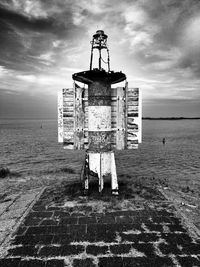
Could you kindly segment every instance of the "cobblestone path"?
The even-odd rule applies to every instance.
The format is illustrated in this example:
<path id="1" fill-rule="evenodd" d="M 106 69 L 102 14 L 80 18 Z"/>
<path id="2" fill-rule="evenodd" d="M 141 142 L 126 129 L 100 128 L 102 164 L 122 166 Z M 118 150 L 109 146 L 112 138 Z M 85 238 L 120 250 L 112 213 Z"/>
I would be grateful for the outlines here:
<path id="1" fill-rule="evenodd" d="M 67 185 L 62 187 L 56 188 L 47 188 L 43 193 L 39 200 L 37 201 L 14 234 L 5 258 L 0 260 L 0 267 L 14 267 L 31 266 L 40 267 L 62 267 L 66 266 L 77 267 L 103 267 L 150 266 L 154 267 L 179 266 L 200 266 L 200 239 L 196 239 L 190 235 L 187 229 L 181 219 L 177 217 L 176 212 L 172 204 L 164 199 L 162 195 L 154 189 L 149 195 L 148 199 L 138 200 L 133 196 L 129 195 L 127 198 L 123 193 L 120 197 L 103 196 L 99 197 L 93 196 L 85 197 L 81 197 L 78 191 L 71 186 Z"/>

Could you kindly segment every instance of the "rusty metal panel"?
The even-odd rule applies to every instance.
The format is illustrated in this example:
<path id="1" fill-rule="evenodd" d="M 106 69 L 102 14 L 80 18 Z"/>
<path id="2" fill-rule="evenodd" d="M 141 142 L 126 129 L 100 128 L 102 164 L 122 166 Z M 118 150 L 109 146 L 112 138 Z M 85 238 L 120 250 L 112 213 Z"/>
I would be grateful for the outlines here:
<path id="1" fill-rule="evenodd" d="M 97 152 L 101 151 L 102 152 L 106 152 L 111 151 L 111 131 L 89 131 L 88 134 L 88 147 L 89 151 Z"/>
<path id="2" fill-rule="evenodd" d="M 89 84 L 88 95 L 89 106 L 110 106 L 111 104 L 111 95 L 110 84 L 106 83 L 108 82 L 98 81 L 96 81 Z"/>

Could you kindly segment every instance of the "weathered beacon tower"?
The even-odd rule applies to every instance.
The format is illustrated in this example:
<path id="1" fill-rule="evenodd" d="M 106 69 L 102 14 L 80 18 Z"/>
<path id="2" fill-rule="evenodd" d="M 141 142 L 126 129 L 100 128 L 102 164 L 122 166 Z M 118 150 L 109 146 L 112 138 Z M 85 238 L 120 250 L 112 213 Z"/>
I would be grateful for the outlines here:
<path id="1" fill-rule="evenodd" d="M 64 143 L 64 148 L 79 149 L 86 149 L 86 156 L 81 177 L 85 193 L 87 193 L 89 186 L 89 177 L 93 175 L 98 176 L 99 184 L 99 192 L 102 192 L 104 185 L 104 177 L 110 174 L 111 180 L 111 186 L 112 194 L 118 195 L 118 186 L 114 150 L 133 149 L 137 148 L 140 141 L 141 143 L 141 96 L 138 88 L 128 89 L 128 83 L 126 82 L 124 87 L 111 88 L 112 85 L 126 80 L 126 75 L 121 72 L 110 71 L 110 64 L 109 51 L 107 45 L 107 36 L 102 30 L 98 30 L 93 36 L 91 43 L 91 50 L 90 69 L 82 72 L 72 74 L 73 80 L 84 84 L 83 88 L 74 82 L 74 89 L 63 89 L 58 98 L 58 117 L 59 141 Z M 98 67 L 93 69 L 93 56 L 96 50 L 98 54 Z M 107 53 L 107 62 L 103 61 L 102 54 L 105 49 Z M 102 61 L 107 65 L 107 71 L 102 68 Z"/>

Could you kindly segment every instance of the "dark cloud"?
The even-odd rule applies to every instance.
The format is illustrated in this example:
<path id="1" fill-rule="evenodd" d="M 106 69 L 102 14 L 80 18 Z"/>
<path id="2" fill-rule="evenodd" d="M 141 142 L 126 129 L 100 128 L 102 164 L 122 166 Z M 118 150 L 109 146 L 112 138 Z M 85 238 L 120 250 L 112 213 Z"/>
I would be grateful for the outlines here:
<path id="1" fill-rule="evenodd" d="M 71 8 L 73 5 L 70 6 L 69 3 L 67 6 L 63 4 L 63 1 L 53 2 L 38 1 L 36 0 L 35 3 L 39 2 L 45 11 L 46 8 L 45 16 L 40 16 L 40 12 L 37 16 L 30 13 L 25 12 L 22 5 L 21 9 L 17 9 L 13 7 L 9 9 L 4 6 L 0 4 L 0 15 L 1 21 L 5 23 L 10 24 L 24 32 L 31 31 L 43 34 L 47 34 L 49 33 L 54 35 L 59 38 L 65 38 L 70 37 L 71 34 L 75 35 L 79 32 L 81 32 L 81 24 L 78 28 L 73 22 L 73 12 Z M 82 9 L 81 13 L 85 16 L 87 16 L 87 11 Z M 28 2 L 27 0 L 23 2 Z"/>
<path id="2" fill-rule="evenodd" d="M 69 11 L 63 10 L 59 19 L 56 17 L 52 17 L 38 18 L 27 16 L 16 11 L 10 10 L 0 6 L 0 37 L 1 41 L 0 46 L 0 64 L 10 69 L 14 69 L 30 71 L 41 71 L 41 68 L 45 65 L 41 65 L 38 58 L 34 58 L 53 49 L 53 42 L 57 40 L 66 40 L 65 43 L 72 46 L 82 30 L 72 25 L 71 19 L 71 15 Z M 58 52 L 57 58 L 59 58 L 59 50 Z M 73 38 L 74 34 L 77 37 Z"/>
<path id="3" fill-rule="evenodd" d="M 6 22 L 14 25 L 17 27 L 41 32 L 46 31 L 44 32 L 52 31 L 53 26 L 54 24 L 54 20 L 51 18 L 31 18 L 18 13 L 10 10 L 8 10 L 0 6 L 0 17 L 2 22 Z"/>
<path id="4" fill-rule="evenodd" d="M 10 111 L 5 102 L 15 101 L 13 103 L 20 115 L 20 100 L 30 104 L 31 110 L 35 109 L 30 97 L 27 92 L 31 92 L 39 110 L 46 112 L 42 107 L 42 100 L 38 97 L 43 91 L 47 96 L 60 87 L 71 86 L 72 82 L 71 77 L 77 68 L 83 70 L 89 67 L 90 40 L 97 29 L 102 28 L 108 36 L 108 42 L 111 58 L 111 69 L 124 71 L 127 75 L 130 86 L 142 87 L 144 100 L 155 99 L 155 105 L 149 102 L 147 103 L 153 112 L 153 106 L 157 111 L 161 107 L 157 104 L 158 98 L 170 112 L 176 111 L 174 102 L 169 103 L 174 99 L 180 107 L 186 103 L 178 100 L 188 99 L 188 107 L 194 103 L 190 99 L 199 99 L 199 92 L 200 54 L 199 49 L 200 37 L 200 2 L 196 0 L 139 0 L 135 1 L 129 0 L 98 1 L 94 0 L 8 0 L 2 0 L 0 4 L 0 75 L 1 81 L 0 88 L 8 90 L 8 94 L 4 93 L 0 98 L 5 100 L 2 106 L 0 102 L 1 110 Z M 11 90 L 15 89 L 19 92 L 23 91 L 19 97 Z M 23 104 L 24 110 L 28 109 L 28 105 Z M 17 100 L 12 100 L 11 96 Z M 197 113 L 197 105 L 195 104 Z"/>
<path id="5" fill-rule="evenodd" d="M 199 53 L 195 53 L 195 55 L 192 53 L 186 54 L 182 57 L 178 63 L 178 67 L 182 69 L 184 69 L 192 71 L 192 72 L 196 77 L 200 78 L 200 51 Z"/>

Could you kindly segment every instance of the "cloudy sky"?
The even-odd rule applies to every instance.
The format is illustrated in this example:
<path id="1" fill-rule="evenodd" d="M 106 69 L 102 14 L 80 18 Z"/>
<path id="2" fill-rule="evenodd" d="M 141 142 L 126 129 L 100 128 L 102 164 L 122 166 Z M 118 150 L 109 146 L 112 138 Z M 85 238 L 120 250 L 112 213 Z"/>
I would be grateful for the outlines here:
<path id="1" fill-rule="evenodd" d="M 83 0 L 1 0 L 0 9 L 0 118 L 56 118 L 57 90 L 64 87 L 72 87 L 72 73 L 89 69 L 90 42 L 95 31 L 101 28 L 108 36 L 108 42 L 111 59 L 111 70 L 122 71 L 126 74 L 130 87 L 141 87 L 143 94 L 143 116 L 159 117 L 176 116 L 200 116 L 200 0 Z"/>

